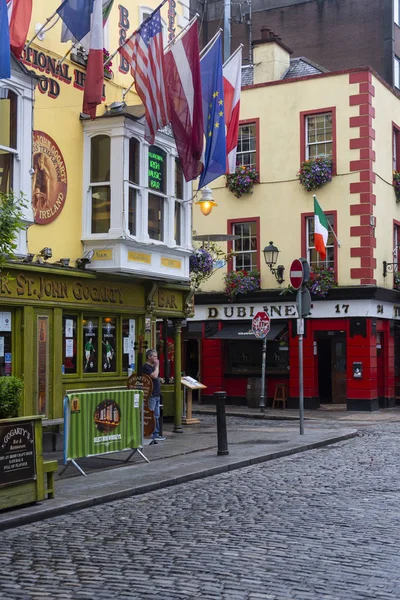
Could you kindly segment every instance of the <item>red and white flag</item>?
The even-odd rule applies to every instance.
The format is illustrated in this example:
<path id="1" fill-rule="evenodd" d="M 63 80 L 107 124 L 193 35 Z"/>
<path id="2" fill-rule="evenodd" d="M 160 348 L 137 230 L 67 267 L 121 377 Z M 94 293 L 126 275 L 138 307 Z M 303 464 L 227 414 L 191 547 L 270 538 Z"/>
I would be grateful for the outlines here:
<path id="1" fill-rule="evenodd" d="M 224 96 L 225 104 L 226 143 L 227 161 L 227 173 L 234 174 L 236 167 L 236 152 L 238 139 L 240 103 L 241 81 L 242 51 L 242 46 L 227 60 L 223 67 Z"/>
<path id="2" fill-rule="evenodd" d="M 104 79 L 103 54 L 103 25 L 102 0 L 94 0 L 90 34 L 90 41 L 83 100 L 83 113 L 89 115 L 91 119 L 95 119 L 97 105 L 101 104 L 102 98 Z"/>
<path id="3" fill-rule="evenodd" d="M 161 20 L 159 7 L 143 23 L 137 31 L 119 50 L 120 54 L 129 62 L 131 69 L 131 73 L 135 81 L 136 90 L 145 108 L 145 138 L 149 143 L 153 143 L 157 131 L 169 123 L 169 112 L 165 86 L 164 71 L 165 73 Z"/>
<path id="4" fill-rule="evenodd" d="M 172 46 L 165 54 L 166 78 L 166 85 L 169 103 L 171 124 L 182 168 L 186 181 L 190 181 L 194 179 L 201 173 L 203 166 L 201 159 L 203 148 L 204 125 L 203 121 L 200 64 L 198 41 L 197 17 L 186 31 Z"/>
<path id="5" fill-rule="evenodd" d="M 32 12 L 32 0 L 7 0 L 8 17 L 10 36 L 10 44 L 11 50 L 16 58 L 20 59 L 25 45 L 30 24 Z"/>

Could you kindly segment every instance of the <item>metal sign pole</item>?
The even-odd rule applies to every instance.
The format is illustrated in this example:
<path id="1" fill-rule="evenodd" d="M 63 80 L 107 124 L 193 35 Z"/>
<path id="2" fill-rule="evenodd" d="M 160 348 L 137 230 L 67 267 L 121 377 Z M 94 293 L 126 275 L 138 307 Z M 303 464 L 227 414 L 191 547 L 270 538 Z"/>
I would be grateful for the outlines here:
<path id="1" fill-rule="evenodd" d="M 267 335 L 263 338 L 262 355 L 262 375 L 261 384 L 260 407 L 260 411 L 263 413 L 266 405 L 265 400 L 265 385 L 266 363 L 267 340 Z"/>
<path id="2" fill-rule="evenodd" d="M 298 332 L 299 363 L 299 405 L 300 427 L 300 435 L 304 435 L 304 392 L 303 369 L 303 325 Z M 300 289 L 298 293 L 298 327 L 300 322 L 304 324 L 303 318 L 302 299 L 302 289 Z"/>

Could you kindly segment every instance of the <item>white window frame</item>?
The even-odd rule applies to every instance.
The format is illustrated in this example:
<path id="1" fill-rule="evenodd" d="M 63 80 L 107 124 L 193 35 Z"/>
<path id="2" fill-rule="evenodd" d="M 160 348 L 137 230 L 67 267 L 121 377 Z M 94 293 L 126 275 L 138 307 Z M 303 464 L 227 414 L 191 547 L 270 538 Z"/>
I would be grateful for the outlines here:
<path id="1" fill-rule="evenodd" d="M 259 242 L 257 234 L 257 220 L 253 221 L 248 221 L 238 222 L 232 223 L 232 235 L 240 235 L 240 240 L 234 240 L 233 244 L 234 248 L 236 247 L 236 242 L 241 241 L 245 239 L 249 239 L 249 247 L 251 247 L 251 241 L 254 237 L 256 241 L 256 250 L 244 250 L 238 251 L 235 249 L 235 255 L 233 258 L 233 270 L 236 271 L 246 270 L 247 271 L 258 269 L 257 256 L 258 258 L 259 247 L 258 249 Z M 241 231 L 236 230 L 240 228 L 245 225 L 249 225 L 252 224 L 255 226 L 255 235 L 243 236 Z M 251 267 L 238 266 L 237 262 L 238 256 L 250 255 L 251 259 Z"/>
<path id="2" fill-rule="evenodd" d="M 306 160 L 317 157 L 324 158 L 333 158 L 333 116 L 332 112 L 328 111 L 325 113 L 318 113 L 314 114 L 306 115 L 305 122 L 305 154 Z M 331 120 L 331 138 L 325 138 L 324 140 L 311 142 L 308 141 L 309 135 L 309 123 L 310 119 L 324 117 L 328 117 L 326 116 L 330 116 Z M 315 156 L 310 157 L 310 148 L 313 147 L 324 146 L 327 144 L 331 144 L 331 151 L 330 155 L 325 152 L 321 154 L 319 153 Z M 326 126 L 325 129 L 326 132 Z"/>
<path id="3" fill-rule="evenodd" d="M 109 232 L 93 233 L 92 230 L 93 206 L 93 201 L 92 203 L 93 195 L 93 190 L 97 187 L 108 187 L 110 191 L 110 219 L 109 230 L 111 227 L 111 211 L 112 199 L 111 176 L 111 150 L 112 152 L 111 137 L 106 134 L 99 134 L 91 137 L 90 142 L 90 160 L 91 158 L 91 145 L 94 138 L 104 135 L 110 138 L 110 166 L 109 164 L 110 179 L 109 181 L 99 182 L 91 182 L 91 173 L 89 172 L 89 178 L 90 198 L 91 216 L 90 231 L 91 235 L 102 236 Z M 89 171 L 91 167 L 91 161 L 89 161 Z"/>
<path id="4" fill-rule="evenodd" d="M 394 66 L 393 64 L 394 72 L 394 80 L 393 78 L 395 88 L 400 89 L 400 61 L 399 57 L 395 56 L 394 57 Z"/>
<path id="5" fill-rule="evenodd" d="M 400 0 L 394 0 L 394 23 L 399 26 L 400 26 Z"/>
<path id="6" fill-rule="evenodd" d="M 252 123 L 245 123 L 239 124 L 238 139 L 236 158 L 236 162 L 237 166 L 243 165 L 250 166 L 256 168 L 257 162 L 257 131 L 256 122 Z M 242 144 L 244 139 L 245 139 L 242 132 L 245 127 L 254 127 L 255 131 L 254 136 L 247 136 L 249 142 L 254 141 L 252 149 L 247 150 L 242 150 Z M 250 155 L 255 158 L 251 163 L 245 162 L 244 163 L 242 159 L 246 155 Z"/>
<path id="7" fill-rule="evenodd" d="M 335 264 L 335 250 L 334 237 L 329 227 L 328 230 L 328 242 L 326 248 L 327 252 L 325 261 L 321 260 L 318 253 L 317 261 L 312 261 L 312 251 L 315 250 L 314 242 L 311 246 L 309 242 L 311 235 L 313 239 L 314 227 L 314 216 L 309 216 L 311 217 L 306 217 L 306 255 L 310 266 L 316 264 L 334 268 Z M 326 217 L 332 228 L 334 224 L 334 218 L 332 214 L 325 214 Z M 331 259 L 329 259 L 329 254 L 333 255 Z"/>

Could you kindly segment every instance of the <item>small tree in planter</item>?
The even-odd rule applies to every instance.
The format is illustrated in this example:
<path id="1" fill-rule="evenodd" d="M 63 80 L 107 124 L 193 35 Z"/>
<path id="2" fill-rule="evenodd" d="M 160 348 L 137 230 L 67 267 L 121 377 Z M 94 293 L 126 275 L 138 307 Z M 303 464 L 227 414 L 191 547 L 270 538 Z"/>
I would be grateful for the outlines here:
<path id="1" fill-rule="evenodd" d="M 254 184 L 259 182 L 259 172 L 253 167 L 242 165 L 236 168 L 235 173 L 226 175 L 226 185 L 231 192 L 239 199 L 244 194 L 249 194 L 253 193 Z"/>
<path id="2" fill-rule="evenodd" d="M 237 295 L 242 294 L 244 295 L 252 291 L 260 289 L 260 271 L 256 269 L 249 271 L 232 271 L 224 276 L 225 286 L 224 292 L 228 297 L 229 301 L 232 302 Z"/>
<path id="3" fill-rule="evenodd" d="M 23 381 L 16 377 L 10 376 L 0 377 L 0 419 L 6 419 L 18 417 L 19 411 L 21 405 L 24 386 Z"/>
<path id="4" fill-rule="evenodd" d="M 311 295 L 319 297 L 325 297 L 332 288 L 337 286 L 335 269 L 332 267 L 328 267 L 325 265 L 315 265 L 311 267 L 310 274 L 310 278 L 306 285 L 309 290 Z"/>
<path id="5" fill-rule="evenodd" d="M 332 173 L 333 163 L 332 159 L 319 157 L 320 158 L 309 159 L 303 162 L 297 174 L 300 183 L 307 191 L 311 191 L 315 189 L 318 189 L 332 180 Z"/>

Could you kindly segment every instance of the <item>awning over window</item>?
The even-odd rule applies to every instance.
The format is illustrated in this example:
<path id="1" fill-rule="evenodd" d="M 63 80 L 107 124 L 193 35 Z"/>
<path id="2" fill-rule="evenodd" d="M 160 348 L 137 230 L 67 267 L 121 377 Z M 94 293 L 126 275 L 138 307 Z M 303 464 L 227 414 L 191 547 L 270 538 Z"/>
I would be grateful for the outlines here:
<path id="1" fill-rule="evenodd" d="M 222 329 L 210 337 L 210 339 L 242 340 L 257 341 L 261 341 L 251 332 L 251 322 L 245 322 L 236 324 L 230 323 L 226 324 Z M 274 340 L 286 326 L 285 324 L 272 323 L 270 330 L 267 336 L 267 340 Z"/>

